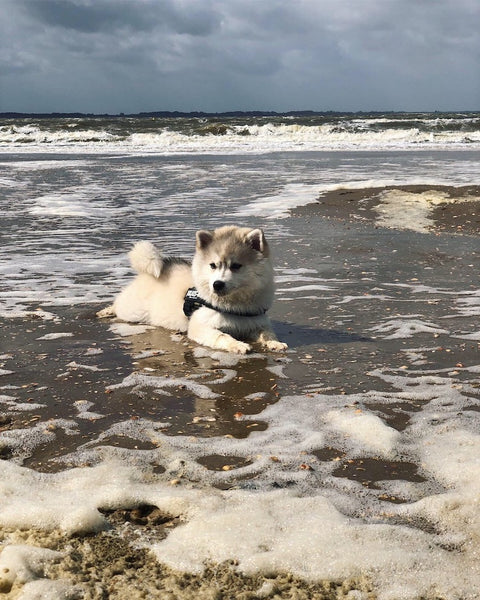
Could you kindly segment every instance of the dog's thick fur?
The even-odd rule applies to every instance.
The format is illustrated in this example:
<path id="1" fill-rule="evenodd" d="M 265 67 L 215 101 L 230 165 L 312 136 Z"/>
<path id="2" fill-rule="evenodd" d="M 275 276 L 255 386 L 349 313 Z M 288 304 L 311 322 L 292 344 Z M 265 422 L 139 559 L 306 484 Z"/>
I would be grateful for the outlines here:
<path id="1" fill-rule="evenodd" d="M 261 229 L 254 229 L 226 226 L 213 231 L 198 231 L 196 235 L 196 251 L 192 264 L 184 260 L 164 257 L 150 242 L 138 242 L 129 254 L 132 267 L 138 272 L 136 279 L 120 293 L 111 306 L 97 313 L 99 317 L 115 316 L 129 322 L 140 322 L 188 333 L 188 337 L 200 344 L 214 348 L 242 354 L 252 351 L 249 341 L 258 342 L 269 350 L 280 351 L 288 347 L 277 340 L 266 312 L 272 303 L 274 294 L 273 271 L 268 244 Z M 201 306 L 188 319 L 183 312 L 184 295 L 190 287 L 196 287 L 201 298 L 214 307 Z"/>

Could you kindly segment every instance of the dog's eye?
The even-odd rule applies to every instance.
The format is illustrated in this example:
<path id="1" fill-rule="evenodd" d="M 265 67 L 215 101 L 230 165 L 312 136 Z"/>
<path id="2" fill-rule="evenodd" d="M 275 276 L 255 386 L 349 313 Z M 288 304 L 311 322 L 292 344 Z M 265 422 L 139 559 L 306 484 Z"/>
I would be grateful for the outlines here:
<path id="1" fill-rule="evenodd" d="M 238 271 L 242 266 L 241 264 L 237 263 L 232 263 L 230 267 L 231 271 Z"/>
<path id="2" fill-rule="evenodd" d="M 216 264 L 212 262 L 211 264 L 210 262 L 210 268 L 213 270 L 217 269 L 216 268 Z"/>

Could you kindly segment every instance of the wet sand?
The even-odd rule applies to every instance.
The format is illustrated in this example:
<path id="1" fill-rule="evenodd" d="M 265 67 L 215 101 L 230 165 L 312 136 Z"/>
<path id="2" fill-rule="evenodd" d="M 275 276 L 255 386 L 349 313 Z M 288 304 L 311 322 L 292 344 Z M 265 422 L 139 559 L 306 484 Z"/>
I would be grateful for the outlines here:
<path id="1" fill-rule="evenodd" d="M 217 565 L 207 565 L 204 573 L 200 576 L 177 572 L 157 562 L 149 551 L 135 547 L 125 534 L 125 522 L 129 529 L 144 527 L 129 516 L 122 517 L 122 536 L 114 530 L 87 537 L 74 537 L 66 540 L 57 534 L 14 532 L 4 531 L 0 537 L 9 536 L 9 543 L 36 545 L 65 553 L 65 558 L 50 565 L 44 575 L 54 580 L 71 581 L 76 588 L 59 589 L 56 598 L 91 600 L 108 599 L 181 600 L 255 600 L 261 598 L 308 600 L 344 600 L 352 590 L 362 594 L 366 598 L 374 598 L 368 578 L 360 578 L 338 582 L 308 582 L 287 573 L 266 575 L 246 576 L 237 571 L 233 562 Z M 23 586 L 0 587 L 1 598 L 17 598 Z M 166 534 L 161 526 L 152 526 L 152 534 L 159 539 Z"/>
<path id="2" fill-rule="evenodd" d="M 134 370 L 171 378 L 195 376 L 199 382 L 222 377 L 222 370 L 210 356 L 196 352 L 196 346 L 187 339 L 156 328 L 122 339 L 109 330 L 109 323 L 95 319 L 96 306 L 54 308 L 58 321 L 35 318 L 36 305 L 29 316 L 1 321 L 2 335 L 0 368 L 13 371 L 1 375 L 2 394 L 8 394 L 8 386 L 15 386 L 15 394 L 26 405 L 24 411 L 2 411 L 0 433 L 40 426 L 53 434 L 39 445 L 0 443 L 0 457 L 41 471 L 52 472 L 73 466 L 72 454 L 80 445 L 93 441 L 116 420 L 151 418 L 168 424 L 164 432 L 171 435 L 247 437 L 251 431 L 267 428 L 262 419 L 243 421 L 237 415 L 257 415 L 284 395 L 318 391 L 334 394 L 347 394 L 368 389 L 366 373 L 384 365 L 403 369 L 409 348 L 430 345 L 422 359 L 422 369 L 438 369 L 477 362 L 479 343 L 444 334 L 419 336 L 415 341 L 384 338 L 372 332 L 372 325 L 395 308 L 375 303 L 376 287 L 387 278 L 394 283 L 438 286 L 447 281 L 462 290 L 477 288 L 472 276 L 478 274 L 480 243 L 476 236 L 480 219 L 477 201 L 435 207 L 435 229 L 427 235 L 376 228 L 374 211 L 380 190 L 344 190 L 324 195 L 318 203 L 294 210 L 289 225 L 294 234 L 287 247 L 275 246 L 276 262 L 284 267 L 318 268 L 323 277 L 340 276 L 350 279 L 344 295 L 371 297 L 367 311 L 336 303 L 334 310 L 327 292 L 303 301 L 278 299 L 271 314 L 279 337 L 291 347 L 285 355 L 261 354 L 237 362 L 235 377 L 215 386 L 218 397 L 199 400 L 182 384 L 174 385 L 163 398 L 112 386 Z M 177 516 L 159 514 L 155 507 L 141 506 L 106 513 L 111 529 L 93 535 L 71 537 L 40 531 L 1 531 L 0 539 L 39 545 L 62 551 L 65 557 L 50 566 L 45 575 L 54 579 L 61 577 L 78 586 L 78 597 L 97 598 L 225 599 L 286 598 L 329 600 L 344 598 L 355 589 L 363 600 L 376 597 L 367 579 L 314 583 L 276 573 L 245 577 L 232 564 L 210 565 L 202 577 L 177 573 L 157 563 L 149 552 L 135 545 L 139 535 L 159 539 L 179 523 Z M 383 460 L 343 461 L 341 452 L 334 444 L 317 449 L 316 461 L 337 461 L 336 476 L 359 482 L 387 504 L 405 501 L 383 490 L 380 481 L 396 478 L 414 482 L 422 480 L 415 465 Z M 243 482 L 236 475 L 238 456 L 207 455 L 199 462 L 209 470 L 227 473 L 217 485 L 222 489 L 234 488 Z M 419 407 L 411 402 L 375 406 L 373 400 L 369 408 L 377 413 L 392 427 L 402 432 Z M 161 480 L 176 485 L 203 485 L 179 474 L 166 473 L 160 465 L 152 464 L 152 472 Z M 391 294 L 414 314 L 416 298 L 408 287 L 393 287 Z M 138 441 L 122 436 L 102 440 L 102 444 L 138 449 Z M 440 188 L 454 197 L 479 197 L 479 188 Z M 439 297 L 432 295 L 430 319 L 445 318 L 445 310 Z M 15 598 L 21 592 L 21 584 L 0 590 L 5 598 Z M 74 420 L 78 429 L 74 436 L 62 420 Z M 42 336 L 61 333 L 70 336 L 39 340 Z M 409 186 L 405 191 L 420 192 L 425 188 Z M 298 468 L 317 469 L 315 461 Z M 28 411 L 28 404 L 44 405 Z M 140 447 L 147 450 L 155 447 L 153 443 Z"/>
<path id="3" fill-rule="evenodd" d="M 403 186 L 390 186 L 379 188 L 357 189 L 341 189 L 325 193 L 318 199 L 317 203 L 297 208 L 291 212 L 295 215 L 308 217 L 319 215 L 331 219 L 359 221 L 374 223 L 378 217 L 376 210 L 381 202 L 380 197 L 385 191 L 397 190 L 413 194 L 419 194 L 430 191 L 435 191 L 443 193 L 456 202 L 444 203 L 432 207 L 431 216 L 435 223 L 431 232 L 477 234 L 480 228 L 480 186 L 475 185 L 458 187 L 438 185 L 405 185 Z"/>

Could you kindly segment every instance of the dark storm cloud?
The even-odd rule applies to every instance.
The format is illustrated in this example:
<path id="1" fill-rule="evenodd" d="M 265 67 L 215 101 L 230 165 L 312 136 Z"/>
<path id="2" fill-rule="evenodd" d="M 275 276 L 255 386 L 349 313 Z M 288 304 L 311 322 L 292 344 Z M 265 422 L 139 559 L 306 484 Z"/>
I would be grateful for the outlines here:
<path id="1" fill-rule="evenodd" d="M 480 11 L 477 0 L 296 0 L 120 0 L 3 0 L 0 4 L 0 73 L 5 81 L 0 85 L 0 110 L 72 110 L 124 112 L 159 109 L 184 110 L 274 109 L 279 110 L 306 108 L 350 110 L 363 109 L 475 109 L 480 105 L 480 41 L 477 33 Z"/>
<path id="2" fill-rule="evenodd" d="M 103 32 L 108 33 L 124 29 L 142 32 L 147 31 L 160 27 L 179 33 L 194 35 L 207 35 L 212 32 L 218 23 L 216 16 L 212 11 L 206 10 L 205 3 L 181 3 L 167 0 L 159 2 L 150 1 L 114 0 L 107 1 L 103 0 L 90 1 L 86 0 L 20 0 L 19 3 L 31 16 L 48 25 L 82 32 L 93 33 Z"/>
<path id="3" fill-rule="evenodd" d="M 123 2 L 113 5 L 107 5 L 100 3 L 89 5 L 63 0 L 27 0 L 22 3 L 25 10 L 34 18 L 47 25 L 89 33 L 114 30 L 125 27 L 137 29 L 141 31 L 150 29 L 155 26 L 144 12 L 136 10 L 131 4 Z"/>

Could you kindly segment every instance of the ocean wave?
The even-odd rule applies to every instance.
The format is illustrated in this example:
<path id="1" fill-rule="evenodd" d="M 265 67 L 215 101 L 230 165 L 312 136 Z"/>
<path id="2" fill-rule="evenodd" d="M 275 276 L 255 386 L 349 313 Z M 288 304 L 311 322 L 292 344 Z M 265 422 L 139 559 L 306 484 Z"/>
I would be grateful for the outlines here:
<path id="1" fill-rule="evenodd" d="M 446 149 L 480 149 L 480 118 L 477 114 L 469 116 L 402 115 L 373 117 L 299 118 L 227 118 L 223 119 L 155 118 L 24 119 L 0 119 L 0 152 L 25 151 L 124 152 L 141 152 L 165 154 L 187 153 L 260 153 L 283 151 L 298 151 Z"/>

